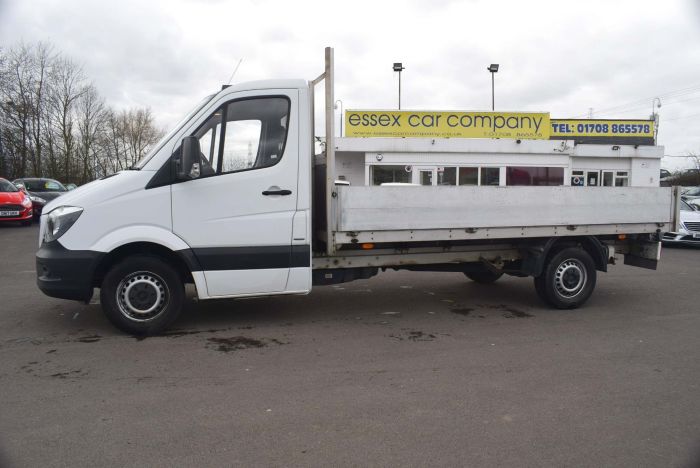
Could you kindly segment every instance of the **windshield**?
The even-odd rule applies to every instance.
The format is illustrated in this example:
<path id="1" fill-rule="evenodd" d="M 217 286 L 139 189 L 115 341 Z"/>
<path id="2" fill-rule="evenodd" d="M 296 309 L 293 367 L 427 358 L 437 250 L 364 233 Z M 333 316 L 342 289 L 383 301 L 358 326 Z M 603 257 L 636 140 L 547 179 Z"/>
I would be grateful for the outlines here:
<path id="1" fill-rule="evenodd" d="M 6 180 L 2 179 L 1 181 L 0 179 L 0 192 L 16 192 L 20 190 L 15 186 L 15 185 L 10 182 Z"/>
<path id="2" fill-rule="evenodd" d="M 693 188 L 692 188 L 683 193 L 683 195 L 688 196 L 700 196 L 700 187 L 695 187 Z"/>
<path id="3" fill-rule="evenodd" d="M 683 211 L 695 211 L 695 209 L 689 204 L 684 201 L 679 202 L 681 203 L 680 209 Z"/>
<path id="4" fill-rule="evenodd" d="M 190 119 L 212 99 L 216 94 L 211 94 L 202 99 L 190 112 L 174 126 L 172 130 L 161 139 L 142 159 L 133 166 L 133 169 L 139 170 L 143 168 L 171 137 Z"/>
<path id="5" fill-rule="evenodd" d="M 50 179 L 26 180 L 26 179 L 22 182 L 27 190 L 33 192 L 63 192 L 68 190 L 61 184 L 57 181 Z"/>

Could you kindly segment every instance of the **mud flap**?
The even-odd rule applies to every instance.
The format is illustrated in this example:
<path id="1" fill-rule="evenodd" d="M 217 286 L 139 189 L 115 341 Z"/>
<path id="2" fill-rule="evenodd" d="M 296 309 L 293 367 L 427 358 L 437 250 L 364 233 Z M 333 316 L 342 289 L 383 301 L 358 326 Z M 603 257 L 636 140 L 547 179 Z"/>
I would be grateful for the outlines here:
<path id="1" fill-rule="evenodd" d="M 649 269 L 656 270 L 658 262 L 660 258 L 661 246 L 661 242 L 655 241 L 647 241 L 637 240 L 630 245 L 630 251 L 624 257 L 624 264 Z"/>

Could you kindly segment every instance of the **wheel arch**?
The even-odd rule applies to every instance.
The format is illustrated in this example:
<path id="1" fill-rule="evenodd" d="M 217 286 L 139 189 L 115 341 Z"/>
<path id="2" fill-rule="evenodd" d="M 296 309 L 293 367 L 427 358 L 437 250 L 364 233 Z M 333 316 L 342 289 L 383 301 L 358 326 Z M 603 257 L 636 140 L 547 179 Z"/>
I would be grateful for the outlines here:
<path id="1" fill-rule="evenodd" d="M 105 276 L 111 267 L 127 257 L 135 255 L 150 255 L 159 258 L 175 268 L 182 278 L 184 282 L 194 282 L 192 272 L 201 270 L 198 262 L 196 258 L 189 249 L 175 251 L 163 245 L 152 242 L 139 241 L 121 245 L 103 256 L 95 268 L 92 287 L 100 287 Z"/>
<path id="2" fill-rule="evenodd" d="M 539 242 L 529 244 L 521 248 L 523 252 L 522 272 L 531 276 L 539 276 L 542 272 L 547 260 L 556 253 L 568 247 L 581 247 L 590 255 L 593 260 L 597 270 L 607 273 L 609 251 L 608 247 L 604 244 L 595 236 L 573 236 L 571 237 L 556 237 L 544 239 Z"/>

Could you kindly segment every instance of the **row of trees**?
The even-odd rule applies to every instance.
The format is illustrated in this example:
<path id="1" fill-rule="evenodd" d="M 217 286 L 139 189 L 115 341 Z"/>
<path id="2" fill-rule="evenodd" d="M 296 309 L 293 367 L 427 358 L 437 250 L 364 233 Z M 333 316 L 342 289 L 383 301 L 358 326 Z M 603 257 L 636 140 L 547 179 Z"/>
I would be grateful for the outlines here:
<path id="1" fill-rule="evenodd" d="M 153 116 L 148 108 L 135 108 L 118 111 L 107 105 L 96 88 L 88 79 L 79 65 L 46 43 L 21 44 L 5 49 L 0 48 L 0 175 L 11 180 L 18 177 L 48 177 L 79 184 L 125 169 L 138 161 L 161 136 L 162 132 L 155 124 Z"/>

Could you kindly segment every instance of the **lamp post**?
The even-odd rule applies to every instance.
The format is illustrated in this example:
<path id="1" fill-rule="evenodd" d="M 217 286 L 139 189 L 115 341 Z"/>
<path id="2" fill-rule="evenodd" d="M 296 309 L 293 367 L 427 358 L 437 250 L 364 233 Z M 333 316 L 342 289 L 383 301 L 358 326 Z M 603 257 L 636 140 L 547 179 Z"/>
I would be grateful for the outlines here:
<path id="1" fill-rule="evenodd" d="M 655 124 L 654 129 L 654 140 L 655 142 L 658 134 L 658 114 L 655 110 L 655 105 L 656 103 L 656 108 L 660 108 L 661 106 L 661 102 L 660 98 L 657 97 L 652 100 L 652 110 L 651 119 L 654 123 Z"/>
<path id="2" fill-rule="evenodd" d="M 398 97 L 398 108 L 400 111 L 401 107 L 401 72 L 406 68 L 404 67 L 403 67 L 402 63 L 393 63 L 393 71 L 399 73 Z"/>
<path id="3" fill-rule="evenodd" d="M 496 72 L 498 72 L 499 68 L 499 64 L 492 64 L 486 69 L 490 72 L 491 72 L 492 78 L 492 111 L 495 111 L 495 79 L 494 77 Z"/>
<path id="4" fill-rule="evenodd" d="M 338 136 L 342 137 L 343 135 L 343 104 L 342 100 L 339 99 L 335 101 L 334 105 L 334 109 L 337 110 L 338 108 L 338 103 L 340 103 L 340 117 L 341 115 L 340 124 L 340 135 Z"/>

